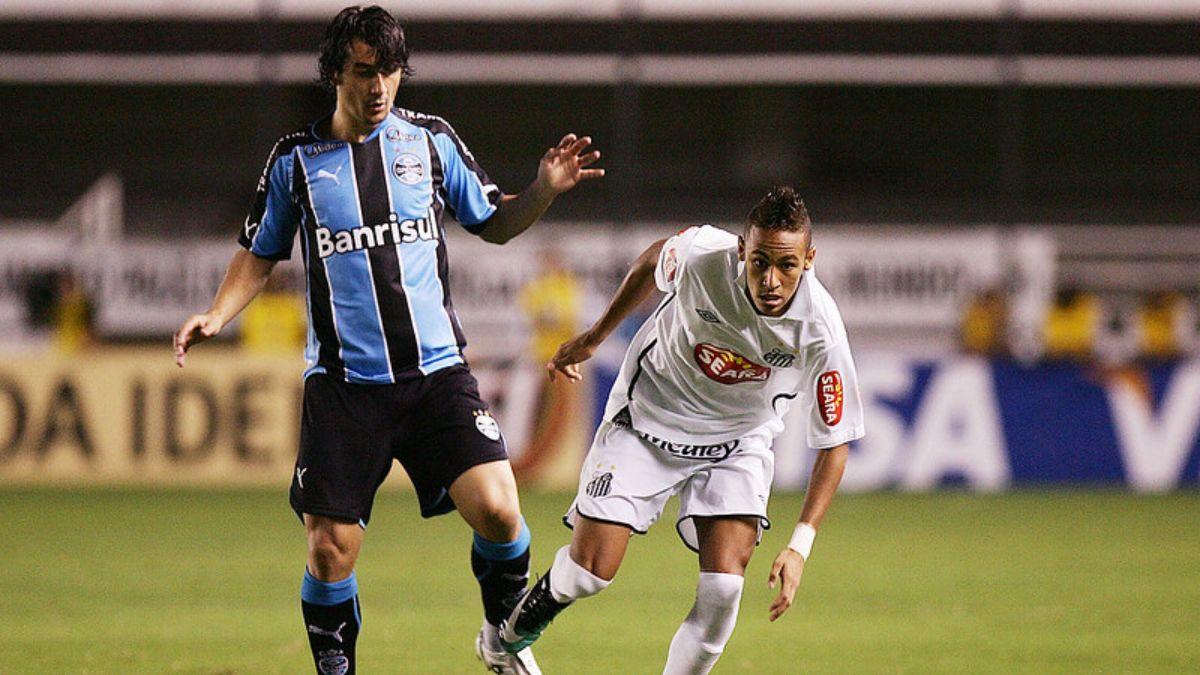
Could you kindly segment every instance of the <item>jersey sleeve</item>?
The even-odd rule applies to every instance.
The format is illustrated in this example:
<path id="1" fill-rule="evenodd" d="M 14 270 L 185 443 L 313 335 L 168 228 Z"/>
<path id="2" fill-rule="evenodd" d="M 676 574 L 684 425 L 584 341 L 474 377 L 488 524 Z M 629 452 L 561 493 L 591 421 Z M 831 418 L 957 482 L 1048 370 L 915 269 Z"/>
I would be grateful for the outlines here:
<path id="1" fill-rule="evenodd" d="M 855 368 L 848 342 L 843 338 L 830 346 L 822 345 L 815 348 L 815 356 L 809 361 L 806 380 L 807 390 L 805 398 L 810 407 L 807 437 L 809 446 L 815 449 L 830 449 L 863 437 L 865 433 L 864 415 Z"/>
<path id="2" fill-rule="evenodd" d="M 688 228 L 667 239 L 659 255 L 655 271 L 655 279 L 657 287 L 664 292 L 673 292 L 677 290 L 678 283 L 691 258 L 703 251 L 723 248 L 738 241 L 736 236 L 710 225 L 702 225 Z"/>
<path id="3" fill-rule="evenodd" d="M 668 293 L 676 291 L 678 281 L 683 263 L 691 249 L 692 244 L 700 233 L 701 227 L 694 226 L 683 230 L 666 240 L 659 254 L 654 275 L 656 285 L 659 290 Z"/>
<path id="4" fill-rule="evenodd" d="M 253 205 L 245 220 L 239 236 L 239 244 L 257 256 L 272 260 L 284 260 L 290 257 L 299 219 L 299 211 L 292 197 L 291 187 L 292 183 L 293 159 L 291 154 L 280 156 L 278 142 L 269 157 L 258 185 Z"/>
<path id="5" fill-rule="evenodd" d="M 489 177 L 451 127 L 446 123 L 433 131 L 434 141 L 441 163 L 443 174 L 442 188 L 446 204 L 457 221 L 470 232 L 478 234 L 484 229 L 483 225 L 495 212 L 502 196 L 501 190 Z"/>

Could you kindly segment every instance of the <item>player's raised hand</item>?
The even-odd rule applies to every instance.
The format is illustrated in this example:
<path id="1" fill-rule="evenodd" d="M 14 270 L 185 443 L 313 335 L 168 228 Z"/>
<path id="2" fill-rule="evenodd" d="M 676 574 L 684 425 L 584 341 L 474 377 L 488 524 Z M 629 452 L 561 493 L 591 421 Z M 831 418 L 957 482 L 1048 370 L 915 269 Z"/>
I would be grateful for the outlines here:
<path id="1" fill-rule="evenodd" d="M 785 548 L 776 558 L 771 569 L 768 581 L 769 588 L 774 588 L 781 581 L 779 593 L 769 608 L 769 617 L 772 622 L 776 620 L 786 612 L 791 606 L 803 572 L 804 558 L 798 553 L 790 548 Z"/>
<path id="2" fill-rule="evenodd" d="M 175 359 L 178 367 L 183 368 L 187 350 L 193 345 L 211 338 L 218 334 L 222 327 L 222 322 L 218 317 L 207 313 L 190 316 L 175 334 L 173 340 Z"/>
<path id="3" fill-rule="evenodd" d="M 577 138 L 575 134 L 567 134 L 556 146 L 551 148 L 544 154 L 539 163 L 537 180 L 555 194 L 560 194 L 572 188 L 583 180 L 602 177 L 605 169 L 595 168 L 585 168 L 600 159 L 600 151 L 583 152 L 591 145 L 591 137 Z"/>
<path id="4" fill-rule="evenodd" d="M 589 332 L 585 332 L 561 344 L 551 360 L 546 366 L 550 380 L 554 381 L 557 373 L 561 373 L 570 381 L 582 381 L 582 375 L 578 365 L 592 357 L 598 344 Z"/>

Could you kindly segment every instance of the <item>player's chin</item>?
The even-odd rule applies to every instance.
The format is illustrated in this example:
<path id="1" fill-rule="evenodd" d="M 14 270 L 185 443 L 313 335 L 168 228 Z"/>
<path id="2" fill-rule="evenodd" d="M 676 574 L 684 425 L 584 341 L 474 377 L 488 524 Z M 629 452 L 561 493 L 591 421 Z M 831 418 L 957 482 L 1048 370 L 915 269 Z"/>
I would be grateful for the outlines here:
<path id="1" fill-rule="evenodd" d="M 371 124 L 377 124 L 385 120 L 389 112 L 389 108 L 385 102 L 377 105 L 367 105 L 364 111 L 364 116 Z"/>
<path id="2" fill-rule="evenodd" d="M 760 312 L 770 315 L 776 315 L 782 313 L 786 303 L 782 296 L 758 296 L 755 300 Z"/>

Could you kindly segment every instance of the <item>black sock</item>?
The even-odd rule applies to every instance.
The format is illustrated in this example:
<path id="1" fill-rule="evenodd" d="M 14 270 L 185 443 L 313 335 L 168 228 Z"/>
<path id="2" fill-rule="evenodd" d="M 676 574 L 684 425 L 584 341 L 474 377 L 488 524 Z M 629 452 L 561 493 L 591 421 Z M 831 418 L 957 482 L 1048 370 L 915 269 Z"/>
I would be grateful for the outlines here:
<path id="1" fill-rule="evenodd" d="M 497 626 L 505 619 L 528 582 L 530 558 L 529 551 L 530 535 L 523 519 L 520 533 L 515 541 L 506 543 L 494 543 L 475 533 L 471 555 L 472 569 L 480 586 L 485 616 L 488 623 Z"/>
<path id="2" fill-rule="evenodd" d="M 353 675 L 355 671 L 355 646 L 361 623 L 361 617 L 357 593 L 357 582 L 353 571 L 348 578 L 337 582 L 323 582 L 315 578 L 306 570 L 301 589 L 303 615 L 316 670 L 319 675 Z"/>

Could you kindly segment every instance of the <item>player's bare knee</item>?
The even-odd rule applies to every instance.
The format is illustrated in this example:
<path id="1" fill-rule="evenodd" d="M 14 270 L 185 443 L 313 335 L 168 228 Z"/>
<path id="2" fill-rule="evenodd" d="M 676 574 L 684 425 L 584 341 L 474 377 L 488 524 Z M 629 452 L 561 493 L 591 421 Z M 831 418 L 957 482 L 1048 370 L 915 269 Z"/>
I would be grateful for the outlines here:
<path id="1" fill-rule="evenodd" d="M 349 542 L 340 541 L 329 531 L 317 531 L 309 538 L 309 560 L 310 572 L 318 579 L 322 581 L 338 581 L 348 576 L 354 567 L 356 555 L 353 545 Z"/>
<path id="2" fill-rule="evenodd" d="M 728 574 L 740 576 L 744 576 L 746 565 L 742 564 L 740 565 L 733 561 L 727 562 L 729 563 L 702 567 L 700 571 L 705 572 Z"/>
<path id="3" fill-rule="evenodd" d="M 701 572 L 729 574 L 743 576 L 753 553 L 753 549 L 746 550 L 728 549 L 708 550 L 702 549 L 699 561 Z"/>
<path id="4" fill-rule="evenodd" d="M 322 546 L 313 549 L 310 553 L 309 560 L 310 573 L 320 581 L 339 581 L 347 577 L 353 570 L 355 561 L 352 555 L 334 546 Z"/>
<path id="5" fill-rule="evenodd" d="M 611 563 L 605 564 L 599 561 L 592 561 L 590 565 L 584 566 L 590 573 L 603 580 L 610 582 L 614 580 L 616 575 L 619 570 L 619 564 Z"/>
<path id="6" fill-rule="evenodd" d="M 751 556 L 750 553 L 746 553 L 731 551 L 725 552 L 715 557 L 710 561 L 702 561 L 701 566 L 701 571 L 706 572 L 729 574 L 744 576 L 747 567 Z"/>
<path id="7" fill-rule="evenodd" d="M 516 500 L 502 499 L 487 499 L 479 513 L 480 517 L 477 525 L 479 534 L 489 541 L 500 542 L 510 542 L 516 540 L 520 534 L 522 527 L 521 515 Z"/>
<path id="8" fill-rule="evenodd" d="M 576 524 L 570 548 L 570 558 L 578 565 L 592 575 L 606 581 L 613 580 L 622 562 L 632 531 L 629 527 L 600 522 L 582 516 Z"/>
<path id="9" fill-rule="evenodd" d="M 580 567 L 589 573 L 605 581 L 611 582 L 619 569 L 621 559 L 602 548 L 587 547 L 580 549 L 573 547 L 570 553 L 571 559 Z"/>

